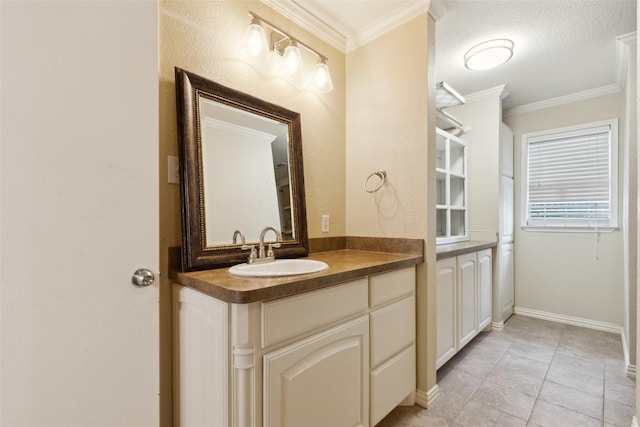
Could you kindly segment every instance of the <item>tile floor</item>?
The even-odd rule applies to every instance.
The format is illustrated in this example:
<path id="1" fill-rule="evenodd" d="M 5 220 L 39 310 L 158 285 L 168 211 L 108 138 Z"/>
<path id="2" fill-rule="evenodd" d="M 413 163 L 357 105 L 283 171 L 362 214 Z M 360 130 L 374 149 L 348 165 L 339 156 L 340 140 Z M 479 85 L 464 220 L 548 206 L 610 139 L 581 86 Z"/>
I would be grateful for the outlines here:
<path id="1" fill-rule="evenodd" d="M 619 335 L 515 315 L 506 322 L 502 331 L 483 332 L 439 370 L 437 375 L 441 396 L 428 410 L 418 406 L 397 408 L 379 423 L 379 427 L 474 426 L 535 426 L 546 427 L 631 426 L 635 408 L 635 379 L 626 378 L 621 340 Z"/>

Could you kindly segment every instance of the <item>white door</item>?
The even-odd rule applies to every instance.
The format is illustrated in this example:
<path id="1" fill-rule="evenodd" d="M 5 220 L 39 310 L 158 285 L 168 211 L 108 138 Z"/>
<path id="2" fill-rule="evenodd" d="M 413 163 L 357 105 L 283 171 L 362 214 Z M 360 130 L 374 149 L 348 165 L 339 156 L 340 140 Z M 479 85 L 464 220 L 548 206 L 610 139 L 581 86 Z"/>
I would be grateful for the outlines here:
<path id="1" fill-rule="evenodd" d="M 132 273 L 142 267 L 158 272 L 158 64 L 157 3 L 152 1 L 96 1 L 52 2 L 2 1 L 0 5 L 1 33 L 1 194 L 0 198 L 1 304 L 1 426 L 157 426 L 159 417 L 158 284 L 136 289 L 131 283 Z"/>

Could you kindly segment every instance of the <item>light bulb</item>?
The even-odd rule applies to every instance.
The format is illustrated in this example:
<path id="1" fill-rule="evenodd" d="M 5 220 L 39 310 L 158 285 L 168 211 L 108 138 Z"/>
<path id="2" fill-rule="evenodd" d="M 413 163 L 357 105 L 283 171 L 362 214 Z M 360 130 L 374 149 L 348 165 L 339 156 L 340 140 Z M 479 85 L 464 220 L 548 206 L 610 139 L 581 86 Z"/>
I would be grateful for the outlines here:
<path id="1" fill-rule="evenodd" d="M 247 29 L 244 36 L 242 46 L 240 52 L 246 59 L 252 62 L 257 62 L 264 58 L 264 56 L 268 51 L 268 47 L 265 32 L 260 22 L 257 18 L 253 18 L 252 22 Z"/>
<path id="2" fill-rule="evenodd" d="M 284 51 L 282 64 L 281 71 L 289 77 L 293 77 L 297 76 L 303 67 L 303 63 L 301 53 L 299 49 L 295 40 L 292 40 L 290 45 L 286 47 Z"/>
<path id="3" fill-rule="evenodd" d="M 333 90 L 333 86 L 331 77 L 329 69 L 326 63 L 326 59 L 321 57 L 316 65 L 314 74 L 313 83 L 313 87 L 316 92 L 323 93 L 331 92 Z"/>

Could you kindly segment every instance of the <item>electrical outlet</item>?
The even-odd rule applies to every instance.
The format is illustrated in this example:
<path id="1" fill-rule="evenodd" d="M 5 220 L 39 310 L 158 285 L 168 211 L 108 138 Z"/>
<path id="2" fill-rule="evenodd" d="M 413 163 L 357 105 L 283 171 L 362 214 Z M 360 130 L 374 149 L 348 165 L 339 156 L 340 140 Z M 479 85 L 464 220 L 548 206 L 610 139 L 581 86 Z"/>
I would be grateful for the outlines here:
<path id="1" fill-rule="evenodd" d="M 322 222 L 321 224 L 322 232 L 329 232 L 330 226 L 330 216 L 326 214 L 325 214 L 323 215 L 322 216 Z"/>
<path id="2" fill-rule="evenodd" d="M 177 156 L 168 156 L 168 183 L 173 184 L 180 184 L 179 165 L 179 160 Z"/>

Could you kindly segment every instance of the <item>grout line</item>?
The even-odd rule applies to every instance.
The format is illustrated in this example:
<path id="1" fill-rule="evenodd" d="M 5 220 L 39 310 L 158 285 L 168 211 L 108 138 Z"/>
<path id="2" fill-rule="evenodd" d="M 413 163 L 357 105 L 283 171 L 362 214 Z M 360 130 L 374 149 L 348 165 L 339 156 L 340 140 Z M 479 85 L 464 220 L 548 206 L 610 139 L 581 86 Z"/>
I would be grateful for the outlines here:
<path id="1" fill-rule="evenodd" d="M 559 352 L 561 343 L 563 339 L 572 336 L 571 332 L 563 324 L 557 339 L 553 340 L 553 345 L 542 347 L 552 349 L 553 353 L 546 365 L 546 370 L 535 396 L 528 395 L 533 398 L 533 403 L 527 419 L 525 420 L 502 409 L 483 402 L 474 397 L 480 387 L 486 383 L 489 377 L 501 361 L 502 361 L 509 355 L 520 358 L 528 359 L 527 355 L 519 355 L 510 353 L 513 349 L 515 341 L 515 336 L 511 335 L 507 335 L 497 331 L 489 332 L 482 341 L 476 341 L 475 346 L 478 348 L 483 348 L 498 349 L 490 344 L 483 341 L 493 333 L 508 343 L 500 352 L 485 375 L 481 378 L 471 374 L 464 372 L 467 375 L 474 376 L 480 380 L 479 384 L 465 397 L 464 402 L 458 411 L 456 411 L 451 420 L 455 422 L 468 404 L 472 400 L 486 407 L 491 408 L 509 416 L 513 416 L 529 423 L 531 422 L 535 408 L 539 401 L 543 401 L 551 404 L 596 420 L 592 415 L 582 413 L 581 411 L 563 406 L 553 402 L 548 402 L 540 397 L 542 388 L 547 381 L 555 383 L 557 382 L 548 379 L 548 375 L 551 367 L 557 360 L 560 354 L 593 362 L 597 360 L 595 359 L 581 357 L 579 353 L 582 347 L 575 347 L 578 352 L 578 354 Z M 606 385 L 608 377 L 606 369 L 606 363 L 607 357 L 604 353 L 600 352 L 597 359 L 602 367 L 602 392 L 600 417 L 599 422 L 604 425 L 605 421 Z M 447 375 L 454 373 L 459 369 L 457 365 L 468 356 L 473 354 L 473 347 L 469 346 L 466 353 L 459 353 L 460 359 L 448 370 Z M 516 333 L 520 327 L 523 331 L 536 329 L 531 329 L 531 325 L 527 325 L 526 322 L 516 327 Z M 600 339 L 596 340 L 596 344 L 607 347 L 606 334 Z M 581 375 L 580 373 L 569 370 L 572 374 Z M 503 389 L 510 389 L 512 388 L 500 385 Z M 556 383 L 566 387 L 573 388 L 560 383 Z M 537 359 L 530 359 L 538 362 L 542 362 Z M 507 322 L 505 329 L 509 327 Z M 552 322 L 549 320 L 542 320 L 548 322 Z M 446 389 L 442 390 L 446 393 Z"/>

